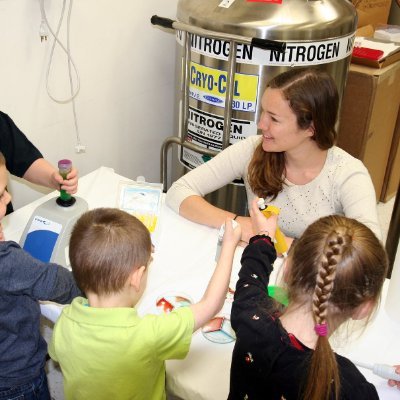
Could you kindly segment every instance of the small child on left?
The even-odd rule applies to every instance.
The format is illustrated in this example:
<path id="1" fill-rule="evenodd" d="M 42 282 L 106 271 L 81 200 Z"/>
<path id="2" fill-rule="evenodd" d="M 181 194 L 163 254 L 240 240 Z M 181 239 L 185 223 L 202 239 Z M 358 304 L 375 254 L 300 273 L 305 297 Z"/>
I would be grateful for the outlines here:
<path id="1" fill-rule="evenodd" d="M 6 213 L 7 205 L 11 201 L 11 197 L 7 190 L 7 172 L 4 156 L 0 152 L 0 328 L 0 399 L 51 400 L 45 370 L 47 350 L 47 345 L 40 332 L 40 309 L 39 300 L 48 300 L 57 302 L 62 304 L 71 302 L 73 298 L 80 296 L 81 292 L 76 285 L 71 273 L 63 267 L 52 263 L 44 263 L 32 257 L 12 241 L 6 241 L 2 230 L 1 221 Z"/>

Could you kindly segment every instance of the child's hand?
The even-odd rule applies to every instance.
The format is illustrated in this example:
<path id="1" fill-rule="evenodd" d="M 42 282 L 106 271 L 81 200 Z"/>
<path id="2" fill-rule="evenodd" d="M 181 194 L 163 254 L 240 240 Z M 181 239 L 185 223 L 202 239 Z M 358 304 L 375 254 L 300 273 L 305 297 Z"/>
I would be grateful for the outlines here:
<path id="1" fill-rule="evenodd" d="M 400 391 L 400 365 L 396 365 L 396 370 L 395 370 L 398 375 L 399 373 L 399 379 L 397 380 L 389 380 L 388 382 L 389 386 L 393 386 L 391 387 L 397 386 L 397 387 Z"/>
<path id="2" fill-rule="evenodd" d="M 254 235 L 253 233 L 253 229 L 251 219 L 250 217 L 243 216 L 239 216 L 236 218 L 236 222 L 240 223 L 242 235 L 239 245 L 245 247 L 249 242 L 250 238 Z"/>
<path id="3" fill-rule="evenodd" d="M 59 191 L 60 189 L 64 190 L 71 195 L 76 193 L 78 188 L 78 172 L 76 168 L 72 168 L 72 170 L 68 173 L 67 178 L 68 179 L 65 179 L 60 175 L 58 171 L 55 171 L 52 175 L 52 179 L 54 183 L 54 185 Z"/>
<path id="4" fill-rule="evenodd" d="M 235 248 L 239 242 L 240 241 L 242 232 L 240 224 L 238 222 L 235 228 L 233 228 L 232 223 L 232 219 L 228 218 L 227 218 L 225 222 L 225 226 L 224 228 L 225 230 L 223 240 L 223 246 L 226 242 L 226 244 L 232 244 Z"/>
<path id="5" fill-rule="evenodd" d="M 275 232 L 277 227 L 277 221 L 278 217 L 276 215 L 272 215 L 268 218 L 265 217 L 259 209 L 257 202 L 258 198 L 255 198 L 251 204 L 250 213 L 251 218 L 253 227 L 254 234 L 264 234 L 268 235 L 272 240 L 275 236 Z"/>

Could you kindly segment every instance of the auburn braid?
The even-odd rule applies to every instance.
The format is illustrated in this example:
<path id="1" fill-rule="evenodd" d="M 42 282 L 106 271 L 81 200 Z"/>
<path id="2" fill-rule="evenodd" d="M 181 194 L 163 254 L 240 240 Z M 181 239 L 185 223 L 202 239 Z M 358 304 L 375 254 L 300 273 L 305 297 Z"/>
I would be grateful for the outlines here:
<path id="1" fill-rule="evenodd" d="M 316 284 L 313 296 L 313 310 L 317 324 L 326 323 L 327 315 L 328 301 L 333 290 L 337 264 L 341 261 L 343 253 L 349 242 L 351 236 L 346 232 L 339 232 L 335 230 L 328 235 L 324 248 L 316 280 Z"/>
<path id="2" fill-rule="evenodd" d="M 335 354 L 330 345 L 329 336 L 338 326 L 347 321 L 359 306 L 367 301 L 374 305 L 378 303 L 380 292 L 385 279 L 387 264 L 387 259 L 383 246 L 371 230 L 357 220 L 338 215 L 329 215 L 321 218 L 310 225 L 296 243 L 290 255 L 291 265 L 287 280 L 289 303 L 306 305 L 311 303 L 311 310 L 314 321 L 314 330 L 317 336 L 314 350 L 311 355 L 307 375 L 301 387 L 301 398 L 309 400 L 339 400 L 341 396 L 341 386 L 340 371 Z M 371 308 L 368 317 L 373 312 Z"/>

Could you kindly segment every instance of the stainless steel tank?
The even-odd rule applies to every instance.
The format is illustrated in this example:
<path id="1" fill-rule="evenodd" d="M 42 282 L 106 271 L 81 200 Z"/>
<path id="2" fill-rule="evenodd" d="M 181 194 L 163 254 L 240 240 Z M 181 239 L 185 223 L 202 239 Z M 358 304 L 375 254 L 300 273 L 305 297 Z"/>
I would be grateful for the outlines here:
<path id="1" fill-rule="evenodd" d="M 334 77 L 341 97 L 345 85 L 357 24 L 357 15 L 354 6 L 346 0 L 179 0 L 176 19 L 185 26 L 194 28 L 192 32 L 188 34 L 176 27 L 177 49 L 177 94 L 176 129 L 182 141 L 197 145 L 205 151 L 196 151 L 180 146 L 172 160 L 170 180 L 174 180 L 187 171 L 209 160 L 209 150 L 219 152 L 223 147 L 257 133 L 257 122 L 261 113 L 260 99 L 268 81 L 276 75 L 290 68 L 320 65 Z M 239 181 L 209 195 L 207 199 L 217 206 L 242 214 L 247 210 L 245 191 Z M 230 35 L 234 37 L 244 37 L 266 39 L 286 43 L 286 50 L 283 54 L 273 50 L 264 50 L 247 43 L 228 39 Z M 230 138 L 224 142 L 223 136 L 226 107 L 229 107 Z M 231 47 L 235 50 L 233 78 L 229 83 L 229 68 L 233 67 L 229 59 Z M 226 36 L 218 38 L 215 33 Z"/>

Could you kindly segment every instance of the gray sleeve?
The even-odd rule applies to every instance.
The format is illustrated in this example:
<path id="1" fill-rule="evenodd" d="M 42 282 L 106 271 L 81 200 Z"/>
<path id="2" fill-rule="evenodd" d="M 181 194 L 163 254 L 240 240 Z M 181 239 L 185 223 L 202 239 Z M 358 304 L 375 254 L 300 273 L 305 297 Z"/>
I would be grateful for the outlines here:
<path id="1" fill-rule="evenodd" d="M 238 178 L 244 178 L 247 173 L 247 168 L 253 154 L 255 148 L 259 142 L 259 137 L 255 136 L 251 137 L 231 145 L 209 161 L 194 169 L 173 183 L 166 196 L 166 204 L 176 212 L 179 213 L 180 206 L 183 200 L 192 195 L 197 195 L 202 197 L 224 186 Z"/>
<path id="2" fill-rule="evenodd" d="M 72 273 L 64 267 L 57 265 L 57 272 L 54 286 L 51 294 L 49 300 L 54 301 L 61 304 L 67 304 L 71 302 L 74 298 L 80 296 L 84 296 L 83 291 L 82 293 L 76 284 Z"/>
<path id="3" fill-rule="evenodd" d="M 17 243 L 11 242 L 3 242 L 0 251 L 1 274 L 0 285 L 2 291 L 7 294 L 16 295 L 26 295 L 36 300 L 45 300 L 56 301 L 62 303 L 68 303 L 75 297 L 81 294 L 73 278 L 72 273 L 63 267 L 56 264 L 42 262 L 33 257 L 21 248 Z"/>

